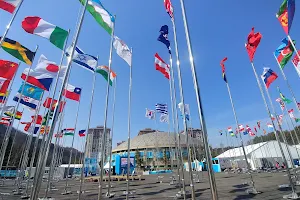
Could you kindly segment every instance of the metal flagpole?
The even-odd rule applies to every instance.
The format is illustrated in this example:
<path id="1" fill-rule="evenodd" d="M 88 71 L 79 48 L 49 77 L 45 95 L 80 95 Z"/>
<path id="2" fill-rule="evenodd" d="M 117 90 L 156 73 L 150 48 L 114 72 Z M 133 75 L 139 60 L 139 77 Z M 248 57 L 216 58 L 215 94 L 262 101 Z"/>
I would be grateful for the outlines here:
<path id="1" fill-rule="evenodd" d="M 297 143 L 300 144 L 300 142 L 299 138 L 297 134 L 298 131 L 299 133 L 299 128 L 295 125 L 291 117 L 289 116 L 293 127 L 294 127 L 296 139 L 297 139 Z"/>
<path id="2" fill-rule="evenodd" d="M 204 146 L 205 150 L 207 163 L 208 167 L 208 174 L 212 197 L 213 200 L 217 200 L 218 198 L 217 188 L 214 173 L 212 167 L 212 160 L 209 147 L 208 140 L 207 130 L 203 112 L 202 102 L 201 101 L 200 90 L 197 77 L 195 65 L 193 58 L 193 53 L 190 39 L 189 30 L 186 17 L 184 1 L 180 0 L 182 10 L 182 14 L 184 23 L 185 32 L 187 43 L 191 68 L 196 96 L 198 106 L 199 120 L 200 121 L 203 133 Z M 195 192 L 192 173 L 190 170 L 189 174 L 191 181 L 192 196 L 192 200 L 196 199 L 195 198 Z M 188 158 L 189 162 L 188 160 L 189 167 L 191 170 L 191 164 L 189 156 Z M 184 117 L 185 129 L 185 133 L 186 131 L 186 122 Z M 186 137 L 187 143 L 188 141 L 188 137 Z"/>
<path id="3" fill-rule="evenodd" d="M 287 160 L 284 153 L 279 136 L 276 133 L 277 129 L 276 131 L 275 125 L 272 119 L 270 110 L 263 92 L 263 90 L 259 79 L 254 65 L 252 61 L 251 64 L 254 74 L 256 78 L 257 83 L 263 99 L 265 106 L 267 112 L 273 126 L 274 127 L 275 135 L 277 141 L 282 155 L 283 160 L 287 165 Z M 298 198 L 293 181 L 291 177 L 291 174 L 289 169 L 287 166 L 287 175 L 289 179 L 290 184 L 292 189 L 292 192 L 291 197 L 296 197 Z M 267 89 L 266 91 L 268 91 Z M 268 92 L 267 93 L 268 95 Z M 277 117 L 276 118 L 277 120 Z"/>
<path id="4" fill-rule="evenodd" d="M 236 125 L 238 128 L 238 129 L 240 140 L 241 145 L 244 156 L 248 170 L 249 175 L 251 180 L 251 184 L 252 188 L 246 191 L 249 193 L 249 192 L 255 194 L 259 194 L 259 193 L 255 187 L 255 183 L 253 177 L 251 173 L 251 167 L 248 160 L 245 149 L 241 133 L 239 126 L 238 118 L 237 117 L 236 112 L 233 101 L 230 88 L 228 82 L 226 82 L 226 84 L 228 91 L 229 96 L 232 108 L 233 113 L 235 120 Z"/>
<path id="5" fill-rule="evenodd" d="M 177 130 L 178 148 L 178 150 L 177 155 L 178 153 L 177 168 L 178 178 L 179 188 L 181 188 L 180 195 L 180 197 L 182 193 L 184 200 L 186 199 L 185 179 L 184 176 L 183 162 L 182 159 L 183 159 L 181 147 L 181 134 L 179 131 L 178 115 L 176 99 L 176 93 L 174 81 L 174 72 L 175 71 L 171 70 L 172 82 L 172 87 L 174 98 L 173 111 L 175 114 L 175 122 Z M 180 97 L 181 101 L 184 106 L 184 99 L 182 83 L 181 72 L 179 54 L 177 39 L 177 34 L 176 30 L 175 17 L 173 17 L 172 22 L 173 27 L 174 41 L 176 57 L 177 70 L 179 87 Z M 184 130 L 186 134 L 186 126 L 185 128 Z M 180 168 L 181 170 L 181 176 L 180 173 Z M 186 121 L 185 124 L 186 125 Z"/>
<path id="6" fill-rule="evenodd" d="M 105 109 L 104 118 L 104 122 L 103 131 L 104 136 L 106 135 L 107 125 L 108 108 L 108 104 L 110 87 L 109 81 L 110 79 L 110 74 L 112 62 L 112 54 L 114 37 L 115 23 L 114 21 L 113 23 L 111 36 L 110 47 L 109 58 L 108 71 L 109 71 L 108 75 L 108 79 L 106 89 Z M 102 145 L 101 148 L 101 152 L 103 156 L 101 157 L 100 176 L 99 185 L 98 200 L 101 200 L 102 198 L 103 180 L 103 172 L 105 159 L 105 155 L 104 153 L 105 149 L 105 145 Z M 99 150 L 100 148 L 100 144 L 102 143 L 99 143 Z M 116 16 L 114 16 L 114 17 L 116 21 Z"/>
<path id="7" fill-rule="evenodd" d="M 300 56 L 297 49 L 296 48 L 292 40 L 292 39 L 289 34 L 287 36 L 289 41 L 290 41 L 291 44 L 295 51 L 298 58 L 299 60 L 300 58 Z M 298 72 L 297 74 L 299 75 Z M 276 60 L 277 60 L 277 59 L 276 58 Z"/>
<path id="8" fill-rule="evenodd" d="M 131 64 L 129 74 L 129 83 L 128 100 L 128 135 L 127 144 L 128 142 L 127 149 L 127 167 L 126 184 L 126 200 L 130 199 L 129 198 L 129 185 L 130 185 L 129 181 L 130 163 L 130 145 L 131 127 L 131 106 L 132 88 L 132 56 L 133 50 L 131 47 Z"/>
<path id="9" fill-rule="evenodd" d="M 60 102 L 62 98 L 63 94 L 63 91 L 66 85 L 67 80 L 66 78 L 69 73 L 71 69 L 72 58 L 73 58 L 80 31 L 81 29 L 88 2 L 89 1 L 85 1 L 82 14 L 79 21 L 78 28 L 75 33 L 74 38 L 74 42 L 73 40 L 72 47 L 73 47 L 70 54 L 70 58 L 68 61 L 66 73 L 64 76 L 59 95 L 58 102 Z M 40 161 L 42 162 L 37 166 L 36 171 L 36 175 L 34 181 L 33 187 L 31 193 L 31 200 L 37 200 L 39 191 L 40 191 L 42 179 L 46 163 L 46 159 Z M 45 147 L 42 152 L 41 155 L 42 157 L 47 158 L 49 152 L 50 146 L 51 141 L 54 133 L 56 122 L 58 118 L 59 110 L 61 105 L 59 104 L 57 105 L 55 109 L 52 122 L 47 140 L 46 139 Z"/>
<path id="10" fill-rule="evenodd" d="M 18 13 L 19 10 L 24 0 L 21 0 L 15 11 L 12 16 L 11 20 L 10 21 L 6 27 L 6 29 L 1 39 L 0 40 L 0 45 L 1 47 L 4 40 L 8 33 L 11 26 L 14 21 L 15 18 Z"/>
<path id="11" fill-rule="evenodd" d="M 26 83 L 29 75 L 31 73 L 29 73 L 32 67 L 32 65 L 30 65 L 28 74 L 27 75 L 22 86 L 21 92 L 18 100 L 16 104 L 15 109 L 13 114 L 14 114 L 11 120 L 11 126 L 8 127 L 10 128 L 7 128 L 1 147 L 0 154 L 0 168 L 1 170 L 3 166 L 3 162 L 6 150 L 8 143 L 8 142 L 11 132 L 15 118 L 16 111 L 18 110 L 20 103 L 21 99 L 22 99 L 25 86 Z M 35 52 L 37 52 L 38 48 L 38 46 L 36 46 Z M 1 117 L 2 117 L 4 110 L 3 108 L 2 110 Z"/>
<path id="12" fill-rule="evenodd" d="M 157 183 L 161 183 L 159 179 L 160 179 L 158 165 L 158 157 L 159 151 L 158 142 L 157 140 L 158 136 L 157 132 L 158 134 L 157 118 L 157 111 L 155 111 L 155 120 L 154 118 L 155 126 L 155 148 L 156 146 L 155 154 L 155 158 L 156 164 L 155 162 L 156 167 L 157 179 Z"/>
<path id="13" fill-rule="evenodd" d="M 80 179 L 80 183 L 78 195 L 78 199 L 81 200 L 81 194 L 83 193 L 82 189 L 84 180 L 84 175 L 85 159 L 87 156 L 88 141 L 89 137 L 89 131 L 91 118 L 92 112 L 93 103 L 95 87 L 96 83 L 96 72 L 94 72 L 93 77 L 92 90 L 90 103 L 89 110 L 89 115 L 87 123 L 86 137 L 84 150 L 83 154 L 82 165 Z M 97 63 L 98 61 L 98 55 L 97 57 Z"/>
<path id="14" fill-rule="evenodd" d="M 114 127 L 115 111 L 116 95 L 117 82 L 117 78 L 115 78 L 114 83 L 113 101 L 112 116 L 112 123 L 110 139 L 111 143 L 109 151 L 109 172 L 108 185 L 108 189 L 106 195 L 106 196 L 110 198 L 114 196 L 115 194 L 110 192 L 111 188 L 111 173 L 112 157 L 112 143 Z"/>
<path id="15" fill-rule="evenodd" d="M 65 195 L 73 193 L 72 192 L 67 190 L 68 184 L 70 165 L 71 165 L 73 151 L 75 136 L 77 132 L 77 130 L 76 132 L 78 118 L 79 114 L 79 111 L 81 99 L 80 97 L 77 107 L 77 110 L 75 119 L 74 134 L 72 138 L 72 142 L 71 147 L 69 160 L 68 165 L 67 171 L 65 184 L 64 193 L 61 194 Z M 81 92 L 82 94 L 82 90 L 81 88 Z"/>

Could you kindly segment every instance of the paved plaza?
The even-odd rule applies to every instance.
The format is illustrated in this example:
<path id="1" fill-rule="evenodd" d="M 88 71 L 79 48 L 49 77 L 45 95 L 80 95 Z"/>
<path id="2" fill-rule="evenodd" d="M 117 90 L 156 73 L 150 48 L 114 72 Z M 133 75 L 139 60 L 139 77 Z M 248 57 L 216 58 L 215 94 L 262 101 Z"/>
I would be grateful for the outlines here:
<path id="1" fill-rule="evenodd" d="M 250 187 L 242 183 L 249 181 L 249 175 L 245 174 L 232 174 L 220 173 L 216 174 L 216 178 L 219 196 L 219 200 L 231 200 L 248 199 L 267 200 L 282 199 L 282 196 L 290 193 L 290 188 L 279 188 L 278 185 L 288 183 L 288 179 L 284 172 L 271 173 L 267 173 L 257 173 L 253 175 L 257 189 L 263 193 L 256 195 L 250 195 L 245 192 Z M 138 182 L 138 180 L 129 182 L 131 191 L 135 191 L 135 194 L 130 197 L 139 200 L 152 200 L 157 199 L 164 200 L 175 199 L 175 195 L 180 190 L 175 186 L 169 184 L 170 175 L 165 174 L 162 183 L 156 183 L 157 179 L 157 175 L 142 176 L 146 179 Z M 79 187 L 79 180 L 74 180 L 68 181 L 70 186 L 68 189 L 72 191 L 72 194 L 66 195 L 61 195 L 64 191 L 65 182 L 63 180 L 55 183 L 56 190 L 52 190 L 49 194 L 49 197 L 61 200 L 75 200 L 78 198 L 77 191 Z M 196 199 L 210 200 L 211 199 L 207 173 L 200 174 L 201 182 L 195 184 Z M 83 185 L 86 192 L 82 195 L 82 199 L 87 200 L 96 200 L 98 192 L 98 182 L 87 182 Z M 126 199 L 122 192 L 126 190 L 126 181 L 114 182 L 112 182 L 112 190 L 115 194 L 114 200 L 121 200 Z M 0 193 L 10 193 L 14 187 L 13 185 L 13 181 L 5 181 L 5 185 L 0 187 Z M 2 200 L 11 200 L 20 199 L 20 196 L 15 196 L 6 194 L 8 195 L 2 195 Z M 40 198 L 44 196 L 45 181 L 42 186 L 43 189 L 40 194 Z M 186 187 L 188 191 L 191 188 L 186 180 Z M 103 191 L 104 195 L 107 190 L 106 186 Z M 188 177 L 187 172 L 184 176 Z"/>

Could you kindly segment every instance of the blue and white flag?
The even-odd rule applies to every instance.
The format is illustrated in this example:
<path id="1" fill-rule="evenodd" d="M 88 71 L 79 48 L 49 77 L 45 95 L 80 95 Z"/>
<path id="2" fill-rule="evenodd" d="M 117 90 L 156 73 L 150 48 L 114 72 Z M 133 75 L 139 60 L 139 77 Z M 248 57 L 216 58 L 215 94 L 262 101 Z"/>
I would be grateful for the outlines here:
<path id="1" fill-rule="evenodd" d="M 43 90 L 35 86 L 31 85 L 27 83 L 26 82 L 24 86 L 23 87 L 24 82 L 19 89 L 18 92 L 18 93 L 22 93 L 25 96 L 32 98 L 36 100 L 40 100 L 43 94 Z"/>
<path id="2" fill-rule="evenodd" d="M 164 123 L 168 123 L 169 121 L 169 115 L 167 114 L 161 114 L 160 118 L 160 122 Z"/>
<path id="3" fill-rule="evenodd" d="M 156 112 L 159 113 L 163 114 L 168 115 L 168 111 L 167 104 L 163 104 L 157 103 L 155 107 L 156 108 Z"/>
<path id="4" fill-rule="evenodd" d="M 39 103 L 39 100 L 34 99 L 20 94 L 21 93 L 17 93 L 17 94 L 13 99 L 13 100 L 18 102 L 19 100 L 19 98 L 21 98 L 20 103 L 30 108 L 35 109 L 36 109 Z"/>
<path id="5" fill-rule="evenodd" d="M 74 62 L 86 69 L 90 71 L 95 72 L 95 68 L 97 67 L 97 58 L 91 55 L 87 54 L 85 54 L 77 45 L 74 52 L 73 61 Z M 67 49 L 66 54 L 66 56 L 69 57 L 72 49 L 72 46 L 71 46 Z"/>

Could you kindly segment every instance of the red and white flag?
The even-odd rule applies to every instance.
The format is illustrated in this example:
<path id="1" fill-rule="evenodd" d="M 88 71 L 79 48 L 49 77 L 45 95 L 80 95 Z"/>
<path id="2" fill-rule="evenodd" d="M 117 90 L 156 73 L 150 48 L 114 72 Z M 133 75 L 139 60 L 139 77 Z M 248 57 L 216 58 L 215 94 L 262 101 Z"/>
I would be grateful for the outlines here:
<path id="1" fill-rule="evenodd" d="M 171 1 L 172 0 L 164 0 L 164 4 L 167 12 L 172 19 L 173 19 L 174 15 L 173 14 L 173 7 Z"/>
<path id="2" fill-rule="evenodd" d="M 155 55 L 155 64 L 156 70 L 160 71 L 167 79 L 170 79 L 170 69 L 169 65 L 165 63 L 157 53 Z"/>
<path id="3" fill-rule="evenodd" d="M 10 13 L 13 13 L 18 6 L 21 1 L 22 0 L 0 0 L 0 8 Z"/>
<path id="4" fill-rule="evenodd" d="M 79 101 L 80 99 L 81 92 L 81 88 L 76 87 L 72 85 L 68 84 L 66 88 L 64 89 L 64 93 L 63 93 L 66 98 L 76 101 Z"/>
<path id="5" fill-rule="evenodd" d="M 239 125 L 239 131 L 241 132 L 245 130 L 243 126 L 244 125 Z"/>
<path id="6" fill-rule="evenodd" d="M 247 125 L 246 126 L 246 130 L 249 134 L 251 136 L 255 136 L 255 135 L 252 131 L 250 127 Z"/>
<path id="7" fill-rule="evenodd" d="M 293 59 L 292 62 L 295 67 L 298 74 L 300 77 L 300 65 L 299 61 L 300 61 L 297 55 L 298 54 L 296 54 Z M 300 50 L 298 50 L 298 53 L 300 53 Z"/>
<path id="8" fill-rule="evenodd" d="M 0 124 L 8 126 L 10 125 L 10 122 L 11 118 L 9 117 L 2 117 L 0 121 Z"/>

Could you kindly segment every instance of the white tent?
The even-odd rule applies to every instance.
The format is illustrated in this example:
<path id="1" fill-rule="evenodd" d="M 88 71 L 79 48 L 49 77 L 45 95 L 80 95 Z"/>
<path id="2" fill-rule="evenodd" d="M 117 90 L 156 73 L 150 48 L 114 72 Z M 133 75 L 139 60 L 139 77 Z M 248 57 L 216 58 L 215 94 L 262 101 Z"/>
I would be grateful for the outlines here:
<path id="1" fill-rule="evenodd" d="M 104 165 L 104 169 L 109 169 L 109 162 L 108 162 Z M 114 168 L 112 166 L 111 164 L 111 168 Z"/>
<path id="2" fill-rule="evenodd" d="M 245 146 L 245 150 L 247 157 L 252 169 L 256 169 L 261 167 L 274 166 L 276 161 L 282 163 L 283 161 L 279 145 L 277 141 L 267 141 L 269 142 L 264 142 L 251 145 Z M 239 162 L 244 162 L 243 166 L 245 167 L 245 159 L 242 147 L 230 149 L 219 155 L 216 157 L 220 159 L 221 168 L 222 164 L 229 160 L 231 163 L 236 161 Z M 291 154 L 293 160 L 295 159 L 299 159 L 300 149 L 290 145 L 286 145 L 285 143 L 281 143 L 283 150 L 289 166 L 290 168 L 292 162 L 289 155 L 287 148 L 287 146 Z"/>

